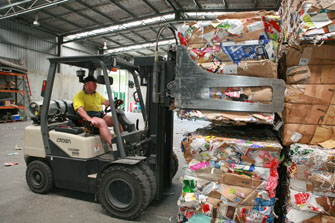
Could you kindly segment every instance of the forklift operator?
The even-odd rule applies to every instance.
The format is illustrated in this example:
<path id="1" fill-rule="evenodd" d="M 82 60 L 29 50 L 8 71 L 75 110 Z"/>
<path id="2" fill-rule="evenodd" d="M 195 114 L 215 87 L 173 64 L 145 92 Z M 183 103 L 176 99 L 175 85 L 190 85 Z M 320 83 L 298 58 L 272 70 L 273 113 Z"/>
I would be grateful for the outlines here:
<path id="1" fill-rule="evenodd" d="M 112 116 L 105 114 L 102 110 L 102 104 L 106 107 L 110 104 L 109 101 L 96 91 L 97 85 L 97 81 L 93 76 L 89 76 L 84 79 L 84 84 L 83 89 L 76 94 L 73 99 L 73 106 L 75 111 L 84 119 L 91 122 L 94 127 L 98 128 L 101 136 L 105 141 L 111 145 L 112 138 L 112 134 L 108 128 L 108 126 L 114 126 L 114 122 Z M 120 124 L 120 130 L 122 133 L 122 127 Z"/>

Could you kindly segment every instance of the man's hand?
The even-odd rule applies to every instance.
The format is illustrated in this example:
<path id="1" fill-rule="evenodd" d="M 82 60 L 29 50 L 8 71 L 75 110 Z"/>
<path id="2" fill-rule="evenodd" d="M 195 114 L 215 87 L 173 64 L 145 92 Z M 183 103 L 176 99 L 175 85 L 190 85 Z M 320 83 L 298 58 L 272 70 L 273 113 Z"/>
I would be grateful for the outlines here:
<path id="1" fill-rule="evenodd" d="M 96 127 L 97 123 L 97 121 L 96 117 L 91 118 L 90 116 L 90 119 L 87 121 L 90 121 L 92 125 Z"/>
<path id="2" fill-rule="evenodd" d="M 84 119 L 88 121 L 92 122 L 92 119 L 87 113 L 84 109 L 83 107 L 79 107 L 77 110 L 77 113 Z"/>

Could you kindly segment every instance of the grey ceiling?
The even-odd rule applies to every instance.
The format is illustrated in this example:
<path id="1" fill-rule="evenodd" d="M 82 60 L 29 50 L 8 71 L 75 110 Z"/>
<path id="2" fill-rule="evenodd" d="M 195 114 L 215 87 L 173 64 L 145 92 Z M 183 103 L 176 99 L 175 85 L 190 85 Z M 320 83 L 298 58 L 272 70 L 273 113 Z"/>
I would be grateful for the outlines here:
<path id="1" fill-rule="evenodd" d="M 206 12 L 215 11 L 226 12 L 233 11 L 276 10 L 279 8 L 281 0 L 10 0 L 2 0 L 0 3 L 0 19 L 9 19 L 17 22 L 31 25 L 37 16 L 40 23 L 38 28 L 61 37 L 80 33 L 86 31 L 91 31 L 96 29 L 125 24 L 131 22 L 170 14 L 174 14 L 174 18 L 169 21 L 160 20 L 149 25 L 140 25 L 130 28 L 125 28 L 98 34 L 74 40 L 84 44 L 93 46 L 101 49 L 106 41 L 108 49 L 112 49 L 146 43 L 151 43 L 155 42 L 158 29 L 168 23 L 176 25 L 188 20 L 195 20 L 185 14 L 188 12 Z M 135 56 L 153 55 L 153 49 L 141 49 L 126 53 L 130 55 Z M 161 40 L 168 40 L 173 38 L 172 33 L 167 31 L 162 34 Z M 207 17 L 201 17 L 200 19 L 210 19 Z M 161 51 L 165 47 L 160 47 Z M 64 42 L 68 41 L 64 38 Z"/>

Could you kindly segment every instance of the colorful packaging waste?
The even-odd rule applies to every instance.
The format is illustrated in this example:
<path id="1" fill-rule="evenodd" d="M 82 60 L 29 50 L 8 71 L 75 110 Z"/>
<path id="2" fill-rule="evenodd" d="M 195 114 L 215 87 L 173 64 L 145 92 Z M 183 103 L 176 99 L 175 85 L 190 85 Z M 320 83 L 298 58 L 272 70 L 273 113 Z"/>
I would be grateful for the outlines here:
<path id="1" fill-rule="evenodd" d="M 326 222 L 331 219 L 335 220 L 335 172 L 335 149 L 326 149 L 322 147 L 303 144 L 292 144 L 290 147 L 290 162 L 286 163 L 287 168 L 290 180 L 289 187 L 289 194 L 287 204 L 287 211 L 286 222 Z M 314 219 L 313 221 L 309 219 Z M 322 216 L 324 215 L 329 217 Z"/>
<path id="2" fill-rule="evenodd" d="M 279 142 L 271 130 L 264 127 L 255 128 L 234 126 L 219 127 L 211 126 L 196 131 L 185 136 L 182 142 L 182 149 L 186 160 L 185 171 L 185 176 L 181 179 L 183 186 L 183 193 L 178 201 L 179 211 L 179 222 L 197 222 L 200 218 L 205 222 L 274 222 L 274 215 L 275 191 L 278 184 L 278 174 L 277 169 L 279 164 L 280 154 L 282 148 Z"/>

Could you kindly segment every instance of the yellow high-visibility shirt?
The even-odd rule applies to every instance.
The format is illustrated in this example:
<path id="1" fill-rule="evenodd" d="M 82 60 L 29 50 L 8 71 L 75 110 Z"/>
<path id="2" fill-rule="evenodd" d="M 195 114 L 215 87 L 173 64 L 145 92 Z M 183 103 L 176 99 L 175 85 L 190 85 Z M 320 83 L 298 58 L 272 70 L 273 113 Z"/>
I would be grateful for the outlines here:
<path id="1" fill-rule="evenodd" d="M 97 92 L 96 92 L 92 94 L 88 94 L 83 90 L 81 90 L 74 96 L 73 101 L 73 106 L 76 112 L 79 107 L 83 107 L 85 111 L 95 111 L 99 112 L 102 111 L 102 106 L 101 106 L 106 100 L 106 98 L 105 98 Z"/>

